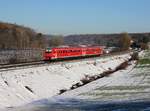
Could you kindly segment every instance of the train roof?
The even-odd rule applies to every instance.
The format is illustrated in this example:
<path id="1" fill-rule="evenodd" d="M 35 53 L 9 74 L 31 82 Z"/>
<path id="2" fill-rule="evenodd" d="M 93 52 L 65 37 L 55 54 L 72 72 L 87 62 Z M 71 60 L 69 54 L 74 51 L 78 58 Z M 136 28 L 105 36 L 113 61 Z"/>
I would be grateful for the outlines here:
<path id="1" fill-rule="evenodd" d="M 65 46 L 61 47 L 49 47 L 45 49 L 50 49 L 48 50 L 53 49 L 62 49 L 75 48 L 104 48 L 101 46 L 85 46 L 87 47 L 79 46 Z"/>

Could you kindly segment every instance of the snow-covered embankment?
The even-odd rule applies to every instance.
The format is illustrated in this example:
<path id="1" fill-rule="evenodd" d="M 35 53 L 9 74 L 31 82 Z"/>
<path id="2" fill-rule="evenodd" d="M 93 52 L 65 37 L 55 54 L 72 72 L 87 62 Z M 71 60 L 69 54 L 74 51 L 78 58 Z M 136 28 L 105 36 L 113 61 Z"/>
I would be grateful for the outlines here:
<path id="1" fill-rule="evenodd" d="M 118 67 L 118 66 L 124 62 L 129 60 L 131 58 L 130 54 L 123 54 L 125 55 L 121 55 L 105 58 L 98 58 L 95 60 L 91 60 L 91 59 L 78 62 L 73 62 L 56 64 L 52 64 L 48 66 L 44 66 L 31 68 L 14 70 L 8 71 L 0 72 L 0 108 L 17 106 L 21 105 L 37 100 L 54 96 L 55 95 L 59 94 L 61 89 L 66 89 L 66 90 L 70 89 L 73 85 L 77 83 L 81 83 L 82 84 L 81 80 L 82 80 L 88 76 L 92 76 L 101 74 L 109 70 L 113 70 Z"/>

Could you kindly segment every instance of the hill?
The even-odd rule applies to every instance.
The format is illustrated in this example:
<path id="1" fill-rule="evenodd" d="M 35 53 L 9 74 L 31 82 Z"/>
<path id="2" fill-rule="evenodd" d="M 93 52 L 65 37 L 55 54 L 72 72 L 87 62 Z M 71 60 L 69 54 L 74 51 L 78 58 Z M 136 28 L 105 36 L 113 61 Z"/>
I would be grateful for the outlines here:
<path id="1" fill-rule="evenodd" d="M 16 49 L 20 48 L 18 49 L 29 48 L 43 48 L 45 44 L 44 42 L 45 38 L 41 33 L 36 33 L 33 29 L 26 27 L 14 24 L 0 22 L 0 49 Z"/>
<path id="2" fill-rule="evenodd" d="M 93 44 L 110 46 L 118 46 L 121 35 L 122 34 L 84 34 L 82 35 L 73 35 L 65 36 L 64 39 L 65 44 L 71 45 L 84 44 L 89 45 L 89 44 L 93 45 Z M 142 42 L 146 39 L 148 39 L 149 42 L 150 38 L 150 33 L 129 33 L 129 37 L 130 35 L 132 39 L 138 43 Z"/>
<path id="3" fill-rule="evenodd" d="M 118 46 L 121 35 L 122 34 L 90 34 L 72 35 L 65 36 L 49 35 L 44 35 L 40 33 L 35 32 L 34 30 L 28 27 L 21 26 L 21 25 L 6 23 L 0 22 L 0 49 L 20 49 L 39 48 L 52 47 L 62 45 L 78 45 L 82 44 L 87 45 L 103 45 L 112 47 L 113 46 Z M 150 33 L 129 33 L 129 37 L 130 35 L 132 39 L 138 43 L 142 43 L 146 41 L 150 41 Z"/>

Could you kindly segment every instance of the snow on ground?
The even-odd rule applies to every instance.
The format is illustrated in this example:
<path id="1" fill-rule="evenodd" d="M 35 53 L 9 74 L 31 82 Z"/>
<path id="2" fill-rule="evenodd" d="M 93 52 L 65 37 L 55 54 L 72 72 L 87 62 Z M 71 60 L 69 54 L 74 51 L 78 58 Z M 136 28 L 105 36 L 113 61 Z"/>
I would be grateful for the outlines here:
<path id="1" fill-rule="evenodd" d="M 102 78 L 92 82 L 84 86 L 71 91 L 66 92 L 63 94 L 57 97 L 58 98 L 66 98 L 64 99 L 70 98 L 74 98 L 87 100 L 98 101 L 96 100 L 105 101 L 110 101 L 108 102 L 115 101 L 134 101 L 141 100 L 146 101 L 146 100 L 150 101 L 150 65 L 146 64 L 141 64 L 135 65 L 134 61 L 132 61 L 130 66 L 129 66 L 124 70 L 122 70 L 118 71 L 107 77 Z M 142 51 L 139 55 L 141 59 L 149 57 L 150 60 L 150 51 L 148 55 L 143 52 Z"/>
<path id="2" fill-rule="evenodd" d="M 90 76 L 99 74 L 109 69 L 114 69 L 122 63 L 130 58 L 130 54 L 125 54 L 123 55 L 114 56 L 107 58 L 99 58 L 92 60 L 91 59 L 83 61 L 64 63 L 65 62 L 58 64 L 52 64 L 47 66 L 43 66 L 30 68 L 7 71 L 0 72 L 0 108 L 19 106 L 33 101 L 51 97 L 57 95 L 61 89 L 68 89 L 74 84 L 80 82 L 81 79 L 85 78 L 86 74 Z M 105 80 L 102 79 L 100 83 L 103 85 L 101 86 L 105 85 Z M 110 81 L 108 77 L 109 82 L 108 85 L 113 80 L 115 79 L 110 79 Z M 120 75 L 118 74 L 117 73 L 116 77 Z"/>
<path id="3" fill-rule="evenodd" d="M 140 62 L 137 66 L 133 60 L 130 64 L 126 69 L 120 70 L 108 76 L 97 80 L 78 88 L 64 93 L 61 95 L 54 96 L 51 98 L 46 99 L 42 99 L 38 101 L 35 101 L 25 106 L 13 109 L 13 111 L 66 111 L 117 111 L 149 111 L 150 109 L 150 77 L 150 65 L 146 64 L 140 64 Z M 98 67 L 97 71 L 98 70 L 101 69 L 106 70 L 109 66 L 104 64 L 107 63 L 111 63 L 116 64 L 111 61 L 107 61 L 115 58 L 114 56 L 113 58 L 101 59 L 96 60 L 96 67 Z M 140 59 L 150 58 L 150 51 L 148 54 L 144 52 L 142 52 L 138 55 L 140 55 Z M 68 64 L 64 66 L 66 66 L 70 69 L 75 67 L 75 66 L 72 62 Z M 95 61 L 86 61 L 91 65 Z M 122 57 L 120 59 L 119 61 L 124 61 L 124 59 L 121 59 Z M 76 68 L 77 67 L 79 67 L 78 64 L 76 64 Z M 80 67 L 83 63 L 80 62 Z M 96 69 L 92 69 L 93 71 L 96 70 Z M 12 109 L 8 110 L 12 111 Z M 95 62 L 94 65 L 95 67 Z"/>

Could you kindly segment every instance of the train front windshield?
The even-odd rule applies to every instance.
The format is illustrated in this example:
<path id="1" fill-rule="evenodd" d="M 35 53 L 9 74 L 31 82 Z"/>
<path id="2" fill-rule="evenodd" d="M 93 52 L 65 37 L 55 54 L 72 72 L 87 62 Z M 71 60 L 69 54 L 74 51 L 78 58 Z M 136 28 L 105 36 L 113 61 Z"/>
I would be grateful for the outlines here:
<path id="1" fill-rule="evenodd" d="M 53 51 L 50 49 L 46 49 L 45 53 L 46 52 L 47 53 L 51 53 Z"/>

